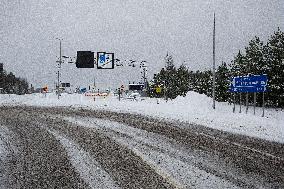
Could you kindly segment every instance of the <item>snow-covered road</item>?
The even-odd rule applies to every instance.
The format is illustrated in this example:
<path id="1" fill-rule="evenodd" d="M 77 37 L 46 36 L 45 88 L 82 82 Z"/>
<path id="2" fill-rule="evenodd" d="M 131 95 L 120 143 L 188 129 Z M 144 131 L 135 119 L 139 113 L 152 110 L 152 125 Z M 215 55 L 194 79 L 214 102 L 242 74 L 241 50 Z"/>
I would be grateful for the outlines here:
<path id="1" fill-rule="evenodd" d="M 0 107 L 0 136 L 12 136 L 12 146 L 16 146 L 19 153 L 14 154 L 17 159 L 7 172 L 1 172 L 4 179 L 8 175 L 12 175 L 17 181 L 17 187 L 28 188 L 38 187 L 43 188 L 51 188 L 55 186 L 73 188 L 280 188 L 284 187 L 283 145 L 251 138 L 218 131 L 198 126 L 190 125 L 186 127 L 181 123 L 172 123 L 132 114 L 88 110 L 84 109 L 23 107 Z M 5 188 L 16 188 L 10 182 L 6 182 Z M 1 149 L 9 148 L 3 141 Z"/>
<path id="2" fill-rule="evenodd" d="M 239 188 L 228 180 L 218 177 L 199 168 L 201 163 L 206 159 L 195 152 L 185 148 L 180 145 L 174 140 L 169 139 L 160 135 L 148 132 L 144 130 L 131 127 L 126 125 L 111 121 L 94 118 L 65 117 L 66 120 L 84 127 L 95 128 L 120 144 L 132 150 L 136 155 L 140 157 L 155 170 L 158 174 L 162 176 L 177 188 Z M 206 167 L 211 166 L 207 164 Z"/>

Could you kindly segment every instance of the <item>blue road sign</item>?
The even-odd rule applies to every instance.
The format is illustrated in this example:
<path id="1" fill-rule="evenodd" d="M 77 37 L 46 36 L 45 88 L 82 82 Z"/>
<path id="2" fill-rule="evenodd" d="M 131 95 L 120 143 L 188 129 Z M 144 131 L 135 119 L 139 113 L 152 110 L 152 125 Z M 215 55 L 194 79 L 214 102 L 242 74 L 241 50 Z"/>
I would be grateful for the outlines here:
<path id="1" fill-rule="evenodd" d="M 97 53 L 97 68 L 100 69 L 113 69 L 114 67 L 114 53 L 98 52 Z"/>
<path id="2" fill-rule="evenodd" d="M 251 93 L 256 92 L 266 92 L 267 90 L 266 86 L 254 87 L 232 87 L 231 85 L 230 92 L 247 92 Z"/>
<path id="3" fill-rule="evenodd" d="M 104 64 L 105 62 L 105 54 L 101 54 L 99 57 L 99 62 L 100 64 Z"/>
<path id="4" fill-rule="evenodd" d="M 266 92 L 267 90 L 267 75 L 252 75 L 250 76 L 241 76 L 232 78 L 230 89 L 229 91 L 232 92 Z"/>
<path id="5" fill-rule="evenodd" d="M 247 87 L 245 86 L 249 87 L 254 86 L 256 87 L 261 86 L 266 86 L 267 84 L 267 75 L 254 75 L 250 76 L 242 76 L 233 78 L 233 85 L 236 87 Z"/>

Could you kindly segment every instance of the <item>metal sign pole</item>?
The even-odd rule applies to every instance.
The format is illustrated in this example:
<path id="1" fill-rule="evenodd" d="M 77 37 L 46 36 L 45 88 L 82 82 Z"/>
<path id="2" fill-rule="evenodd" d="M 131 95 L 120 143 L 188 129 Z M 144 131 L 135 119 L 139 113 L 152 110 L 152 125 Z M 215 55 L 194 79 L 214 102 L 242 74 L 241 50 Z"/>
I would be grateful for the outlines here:
<path id="1" fill-rule="evenodd" d="M 255 116 L 256 103 L 256 92 L 254 92 L 254 114 Z"/>
<path id="2" fill-rule="evenodd" d="M 268 79 L 266 74 L 262 74 L 264 75 L 258 75 L 240 76 L 234 77 L 231 84 L 230 89 L 230 91 L 239 92 L 240 94 L 240 106 L 239 113 L 241 113 L 242 100 L 241 93 L 244 92 L 242 93 L 246 92 L 246 113 L 248 112 L 248 108 L 249 104 L 248 100 L 249 94 L 247 93 L 254 93 L 254 114 L 255 116 L 256 108 L 256 92 L 261 92 L 263 93 L 263 97 L 262 108 L 263 109 L 262 113 L 262 117 L 264 117 L 265 101 L 265 95 L 267 84 Z"/>
<path id="3" fill-rule="evenodd" d="M 241 91 L 240 93 L 240 106 L 239 113 L 241 113 L 241 99 L 242 101 L 241 95 Z"/>
<path id="4" fill-rule="evenodd" d="M 118 88 L 119 102 L 120 100 L 120 88 Z"/>
<path id="5" fill-rule="evenodd" d="M 263 109 L 262 113 L 262 117 L 264 117 L 264 113 L 265 103 L 265 95 L 264 97 L 265 93 L 264 91 L 263 94 L 263 104 L 262 111 Z"/>
<path id="6" fill-rule="evenodd" d="M 62 56 L 61 52 L 62 54 L 61 47 L 61 39 L 60 41 L 60 60 L 58 61 L 60 61 L 59 65 L 58 78 L 58 100 L 60 96 L 60 72 L 62 60 Z"/>
<path id="7" fill-rule="evenodd" d="M 246 96 L 246 115 L 248 112 L 248 95 L 249 95 L 247 91 Z"/>
<path id="8" fill-rule="evenodd" d="M 215 86 L 216 88 L 215 83 L 216 78 L 215 67 L 215 12 L 214 14 L 214 21 L 213 36 L 213 88 L 212 92 L 213 100 L 213 104 L 212 106 L 214 110 L 215 108 Z"/>
<path id="9" fill-rule="evenodd" d="M 60 53 L 58 68 L 57 77 L 57 96 L 59 100 L 60 96 L 60 72 L 62 61 L 62 48 L 61 43 L 62 39 L 56 38 L 57 39 L 58 39 L 60 43 L 60 47 L 59 52 L 60 50 L 59 54 Z"/>
<path id="10" fill-rule="evenodd" d="M 236 96 L 234 92 L 233 102 L 234 106 L 233 104 L 233 113 L 235 113 L 235 108 L 236 100 Z"/>

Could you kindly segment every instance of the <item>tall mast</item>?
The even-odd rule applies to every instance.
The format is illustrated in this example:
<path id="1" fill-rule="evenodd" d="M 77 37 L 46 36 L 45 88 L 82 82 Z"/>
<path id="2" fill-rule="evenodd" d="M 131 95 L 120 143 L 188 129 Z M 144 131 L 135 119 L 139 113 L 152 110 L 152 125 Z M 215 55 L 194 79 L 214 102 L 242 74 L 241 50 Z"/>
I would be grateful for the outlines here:
<path id="1" fill-rule="evenodd" d="M 216 78 L 215 69 L 215 11 L 214 14 L 214 20 L 213 35 L 213 73 L 212 71 L 213 75 L 213 89 L 212 93 L 213 99 L 213 109 L 215 109 L 215 82 Z"/>

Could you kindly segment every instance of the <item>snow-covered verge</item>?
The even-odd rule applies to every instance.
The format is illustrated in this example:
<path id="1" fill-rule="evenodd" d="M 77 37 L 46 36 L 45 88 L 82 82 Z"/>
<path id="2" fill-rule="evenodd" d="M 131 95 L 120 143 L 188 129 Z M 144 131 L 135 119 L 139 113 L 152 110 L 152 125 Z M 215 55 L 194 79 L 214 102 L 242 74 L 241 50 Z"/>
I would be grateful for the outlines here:
<path id="1" fill-rule="evenodd" d="M 145 98 L 144 100 L 135 101 L 128 99 L 122 99 L 120 102 L 117 97 L 113 96 L 103 97 L 96 97 L 96 98 L 77 94 L 63 94 L 58 101 L 56 94 L 49 93 L 46 97 L 42 94 L 36 94 L 17 96 L 19 95 L 0 95 L 0 105 L 21 105 L 44 106 L 61 106 L 82 107 L 90 109 L 102 109 L 120 112 L 128 112 L 168 119 L 173 120 L 178 120 L 201 125 L 217 129 L 264 139 L 284 143 L 284 110 L 268 109 L 265 110 L 265 116 L 261 118 L 262 108 L 257 108 L 255 116 L 253 113 L 253 107 L 250 107 L 248 112 L 246 115 L 244 105 L 242 108 L 242 113 L 239 113 L 239 106 L 236 106 L 236 113 L 232 112 L 233 105 L 228 105 L 228 103 L 220 102 L 222 103 L 217 102 L 215 111 L 212 108 L 212 99 L 204 95 L 189 91 L 186 97 L 179 97 L 174 100 L 166 102 L 160 99 L 158 104 L 156 99 Z"/>

